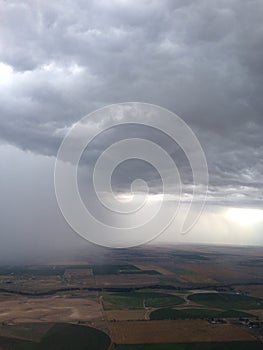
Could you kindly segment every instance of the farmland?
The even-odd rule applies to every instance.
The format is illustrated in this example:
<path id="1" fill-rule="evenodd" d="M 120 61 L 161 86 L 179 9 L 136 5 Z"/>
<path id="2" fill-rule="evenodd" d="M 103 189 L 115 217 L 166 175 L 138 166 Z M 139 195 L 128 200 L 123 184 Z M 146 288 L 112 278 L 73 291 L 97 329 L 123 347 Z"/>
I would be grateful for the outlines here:
<path id="1" fill-rule="evenodd" d="M 169 308 L 163 308 L 152 312 L 150 315 L 150 319 L 152 320 L 173 319 L 171 320 L 182 319 L 196 319 L 219 318 L 238 318 L 242 317 L 251 318 L 256 317 L 253 315 L 245 312 L 233 310 L 221 311 L 209 309 L 205 309 L 199 308 L 194 309 L 190 308 L 177 310 Z"/>
<path id="2" fill-rule="evenodd" d="M 259 341 L 263 340 L 263 279 L 260 263 L 263 253 L 261 248 L 242 249 L 230 247 L 153 247 L 148 247 L 116 251 L 106 250 L 102 262 L 81 256 L 75 261 L 53 261 L 45 265 L 9 266 L 0 266 L 0 334 L 1 340 L 0 349 L 29 350 L 40 350 L 53 349 L 47 339 L 50 335 L 49 330 L 67 329 L 58 325 L 72 324 L 95 328 L 107 334 L 115 344 L 110 350 L 146 349 L 157 350 L 228 349 L 259 349 Z M 62 347 L 53 339 L 58 349 L 65 350 L 70 342 L 63 342 L 61 334 L 56 333 L 56 338 Z M 79 344 L 76 340 L 76 349 L 86 342 L 84 335 L 79 335 Z M 74 338 L 74 331 L 68 328 L 68 332 Z"/>
<path id="3" fill-rule="evenodd" d="M 161 274 L 157 271 L 153 269 L 140 269 L 137 267 L 133 265 L 96 265 L 92 267 L 92 268 L 94 275 L 118 275 L 123 274 L 127 275 L 132 274 L 142 274 L 155 275 L 159 275 Z"/>
<path id="4" fill-rule="evenodd" d="M 132 287 L 136 286 L 136 287 L 153 285 L 158 284 L 160 283 L 160 279 L 159 275 L 137 274 L 121 274 L 117 275 L 117 274 L 112 275 L 108 274 L 110 275 L 99 275 L 95 276 L 96 287 L 97 286 L 102 288 L 109 287 Z"/>
<path id="5" fill-rule="evenodd" d="M 167 344 L 163 343 L 159 344 L 145 344 L 121 345 L 117 346 L 117 350 L 227 350 L 247 350 L 248 348 L 251 350 L 262 350 L 262 342 L 244 342 L 236 341 L 234 342 L 208 342 L 186 343 L 177 343 Z"/>
<path id="6" fill-rule="evenodd" d="M 119 344 L 163 343 L 164 341 L 168 343 L 181 342 L 181 343 L 188 342 L 230 341 L 255 341 L 255 337 L 251 335 L 248 331 L 230 324 L 217 324 L 215 325 L 203 320 L 171 320 L 167 321 L 152 321 L 116 322 L 110 322 L 109 326 L 113 342 Z"/>
<path id="7" fill-rule="evenodd" d="M 106 350 L 109 348 L 111 341 L 109 337 L 104 333 L 94 328 L 65 324 L 55 324 L 47 325 L 48 327 L 46 333 L 41 335 L 38 340 L 32 340 L 32 333 L 39 330 L 28 323 L 21 326 L 23 331 L 26 335 L 26 328 L 31 331 L 29 340 L 19 338 L 18 331 L 20 326 L 13 328 L 13 338 L 0 336 L 0 348 L 8 350 L 55 350 L 62 349 L 69 350 L 73 349 L 80 350 L 85 350 L 88 343 L 89 345 L 89 350 Z"/>
<path id="8" fill-rule="evenodd" d="M 125 309 L 123 310 L 109 310 L 105 311 L 105 313 L 107 320 L 111 321 L 115 321 L 115 320 L 119 321 L 132 320 L 144 320 L 146 311 L 143 309 Z"/>
<path id="9" fill-rule="evenodd" d="M 124 292 L 120 293 L 103 294 L 104 306 L 110 305 L 111 308 L 120 308 L 125 307 L 130 308 L 159 307 L 172 306 L 181 304 L 185 301 L 183 299 L 177 296 L 169 294 L 161 293 L 156 293 L 134 292 Z"/>
<path id="10" fill-rule="evenodd" d="M 97 300 L 91 297 L 87 298 L 50 297 L 41 298 L 29 297 L 19 297 L 17 298 L 8 298 L 7 300 L 3 300 L 0 304 L 0 322 L 16 323 L 25 322 L 78 322 L 79 320 L 86 321 L 97 320 L 102 318 L 102 313 L 101 306 Z"/>
<path id="11" fill-rule="evenodd" d="M 239 294 L 221 293 L 200 293 L 198 294 L 191 295 L 187 298 L 191 301 L 207 306 L 216 308 L 229 309 L 247 309 L 245 310 L 254 309 L 263 309 L 263 299 Z"/>

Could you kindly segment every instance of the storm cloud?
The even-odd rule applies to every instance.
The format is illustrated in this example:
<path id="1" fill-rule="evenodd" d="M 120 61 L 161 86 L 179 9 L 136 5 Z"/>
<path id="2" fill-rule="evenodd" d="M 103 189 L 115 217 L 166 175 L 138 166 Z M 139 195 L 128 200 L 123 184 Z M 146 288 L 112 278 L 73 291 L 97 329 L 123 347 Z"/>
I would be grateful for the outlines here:
<path id="1" fill-rule="evenodd" d="M 130 0 L 52 1 L 1 1 L 0 3 L 0 136 L 2 144 L 8 144 L 39 157 L 46 156 L 54 160 L 63 137 L 72 125 L 91 111 L 109 104 L 127 101 L 137 101 L 155 104 L 167 108 L 177 114 L 194 130 L 206 154 L 210 177 L 208 201 L 212 204 L 262 208 L 263 166 L 262 156 L 263 148 L 262 136 L 263 132 L 263 4 L 261 0 L 151 0 L 134 1 Z M 96 141 L 87 161 L 90 165 L 112 139 L 124 138 L 132 134 L 139 134 L 160 144 L 178 159 L 183 158 L 176 145 L 149 130 L 121 131 L 117 129 Z M 128 172 L 131 179 L 136 178 L 140 169 L 152 182 L 158 192 L 158 176 L 144 165 L 131 167 L 116 172 L 115 187 L 122 191 Z M 182 167 L 186 184 L 192 182 L 188 164 L 182 160 Z"/>

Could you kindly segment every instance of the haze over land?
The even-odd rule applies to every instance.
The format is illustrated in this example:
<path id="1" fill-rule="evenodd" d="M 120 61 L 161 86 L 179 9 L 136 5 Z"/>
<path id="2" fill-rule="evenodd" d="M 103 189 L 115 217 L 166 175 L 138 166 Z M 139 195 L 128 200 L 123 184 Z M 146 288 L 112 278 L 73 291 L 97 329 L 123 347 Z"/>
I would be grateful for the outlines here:
<path id="1" fill-rule="evenodd" d="M 41 254 L 68 251 L 88 244 L 78 237 L 67 225 L 57 206 L 53 183 L 53 172 L 55 157 L 62 138 L 72 125 L 89 112 L 109 104 L 126 101 L 140 101 L 159 105 L 169 109 L 184 119 L 195 132 L 206 154 L 209 170 L 209 189 L 206 210 L 193 230 L 186 236 L 178 235 L 176 223 L 155 242 L 188 242 L 246 244 L 262 244 L 263 213 L 262 208 L 263 165 L 262 159 L 263 111 L 262 97 L 263 91 L 263 4 L 261 0 L 247 1 L 190 1 L 93 1 L 55 2 L 33 1 L 23 2 L 17 1 L 0 1 L 0 159 L 1 163 L 0 202 L 1 241 L 0 252 L 2 260 Z M 88 178 L 94 161 L 111 141 L 137 135 L 154 141 L 167 150 L 178 163 L 187 193 L 191 187 L 191 172 L 178 147 L 169 140 L 147 128 L 139 129 L 135 127 L 132 131 L 118 128 L 101 136 L 85 154 L 80 180 L 84 195 L 89 200 Z M 116 192 L 125 194 L 134 178 L 141 177 L 147 180 L 153 193 L 158 193 L 160 184 L 157 174 L 150 168 L 139 162 L 121 167 L 114 175 L 113 186 Z M 171 199 L 166 206 L 174 206 Z M 201 187 L 199 197 L 204 195 Z"/>

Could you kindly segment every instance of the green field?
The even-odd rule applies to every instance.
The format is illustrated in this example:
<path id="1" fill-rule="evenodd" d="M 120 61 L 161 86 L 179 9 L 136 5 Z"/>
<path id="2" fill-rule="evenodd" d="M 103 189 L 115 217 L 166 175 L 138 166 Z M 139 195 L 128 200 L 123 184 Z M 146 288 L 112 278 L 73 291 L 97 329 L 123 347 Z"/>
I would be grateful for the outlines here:
<path id="1" fill-rule="evenodd" d="M 173 267 L 169 266 L 161 266 L 166 269 L 166 270 L 179 275 L 197 275 L 197 273 L 193 271 L 178 267 L 172 266 Z"/>
<path id="2" fill-rule="evenodd" d="M 109 337 L 104 333 L 99 330 L 93 328 L 81 326 L 70 324 L 55 324 L 44 336 L 40 342 L 27 341 L 10 338 L 0 337 L 0 349 L 15 350 L 88 350 L 105 350 L 109 348 L 111 341 Z"/>
<path id="3" fill-rule="evenodd" d="M 65 267 L 49 266 L 21 266 L 23 267 L 17 266 L 4 266 L 0 267 L 0 275 L 9 275 L 22 276 L 20 275 L 46 276 L 63 275 L 65 271 Z"/>
<path id="4" fill-rule="evenodd" d="M 66 324 L 57 324 L 49 330 L 37 349 L 38 350 L 59 350 L 57 349 L 66 350 L 87 350 L 85 349 L 94 350 L 103 350 L 108 349 L 111 341 L 109 337 L 104 333 L 96 329 L 88 327 Z"/>
<path id="5" fill-rule="evenodd" d="M 36 343 L 29 341 L 14 339 L 7 338 L 3 337 L 0 337 L 0 349 L 15 350 L 37 350 Z"/>
<path id="6" fill-rule="evenodd" d="M 184 343 L 164 344 L 166 343 L 160 344 L 149 344 L 127 345 L 118 345 L 116 350 L 248 350 L 246 349 L 253 350 L 262 350 L 262 343 L 260 342 L 204 342 L 201 343 Z"/>
<path id="7" fill-rule="evenodd" d="M 103 300 L 106 304 L 104 302 L 105 309 L 124 308 L 122 307 L 133 308 L 156 307 L 162 307 L 175 306 L 184 303 L 184 299 L 174 295 L 162 293 L 144 292 L 123 292 L 119 293 L 109 293 L 103 294 Z M 109 302 L 111 306 L 108 305 Z"/>
<path id="8" fill-rule="evenodd" d="M 98 275 L 117 274 L 122 274 L 133 273 L 141 271 L 140 269 L 133 265 L 128 265 L 130 264 L 124 265 L 106 265 L 100 264 L 102 265 L 93 265 L 92 267 L 94 275 Z"/>
<path id="9" fill-rule="evenodd" d="M 237 318 L 244 317 L 248 318 L 255 317 L 254 315 L 240 311 L 233 310 L 221 311 L 216 310 L 192 308 L 179 310 L 168 308 L 164 308 L 157 310 L 153 311 L 150 315 L 150 320 L 160 320 L 169 319 L 173 320 L 182 319 L 196 319 L 219 318 Z"/>
<path id="10" fill-rule="evenodd" d="M 124 265 L 106 265 L 103 264 L 99 265 L 92 265 L 94 266 L 87 265 L 83 265 L 65 266 L 67 265 L 59 266 L 46 266 L 42 265 L 38 266 L 34 265 L 22 266 L 0 266 L 0 275 L 6 276 L 7 275 L 13 275 L 18 276 L 25 275 L 44 276 L 63 275 L 66 269 L 88 269 L 92 268 L 94 275 L 121 274 L 143 274 L 160 275 L 159 271 L 151 270 L 141 270 L 135 266 L 130 264 Z"/>
<path id="11" fill-rule="evenodd" d="M 155 275 L 161 275 L 161 273 L 155 270 L 129 270 L 125 271 L 122 271 L 118 274 L 140 274 Z"/>
<path id="12" fill-rule="evenodd" d="M 214 308 L 227 309 L 242 309 L 246 310 L 253 309 L 263 309 L 263 299 L 248 296 L 239 294 L 217 293 L 199 293 L 195 294 L 189 296 L 188 299 L 194 302 L 210 307 Z"/>
<path id="13" fill-rule="evenodd" d="M 206 261 L 211 259 L 201 254 L 193 253 L 187 253 L 177 252 L 173 252 L 172 255 L 181 259 L 191 260 L 196 261 L 194 260 L 201 261 Z"/>

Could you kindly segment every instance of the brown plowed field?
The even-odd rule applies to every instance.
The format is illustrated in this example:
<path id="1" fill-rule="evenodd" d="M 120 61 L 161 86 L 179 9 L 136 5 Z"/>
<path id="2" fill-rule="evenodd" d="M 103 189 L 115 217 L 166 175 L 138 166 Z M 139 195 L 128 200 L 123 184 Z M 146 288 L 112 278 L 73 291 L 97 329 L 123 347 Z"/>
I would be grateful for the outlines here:
<path id="1" fill-rule="evenodd" d="M 26 322 L 30 323 L 37 322 L 72 322 L 98 320 L 102 318 L 102 309 L 100 303 L 96 300 L 92 299 L 70 298 L 47 297 L 43 298 L 29 298 L 21 297 L 16 299 L 1 301 L 0 304 L 0 322 L 15 322 L 13 323 Z"/>
<path id="2" fill-rule="evenodd" d="M 125 274 L 121 275 L 101 275 L 95 276 L 97 286 L 105 286 L 103 287 L 110 286 L 141 286 L 153 284 L 158 284 L 159 280 L 158 275 L 151 275 L 131 274 L 123 275 Z"/>
<path id="3" fill-rule="evenodd" d="M 136 264 L 135 266 L 139 268 L 141 270 L 153 270 L 158 272 L 164 275 L 173 275 L 175 274 L 161 267 L 154 265 L 148 265 Z"/>
<path id="4" fill-rule="evenodd" d="M 114 320 L 118 321 L 133 320 L 144 320 L 146 311 L 141 309 L 139 310 L 115 310 L 105 311 L 105 314 L 108 320 L 110 321 Z"/>
<path id="5" fill-rule="evenodd" d="M 255 338 L 245 330 L 241 328 L 228 324 L 211 324 L 204 320 L 169 320 L 165 321 L 136 321 L 110 322 L 109 326 L 112 339 L 116 344 L 129 344 L 152 343 L 198 342 L 211 342 L 234 341 L 255 341 Z"/>

